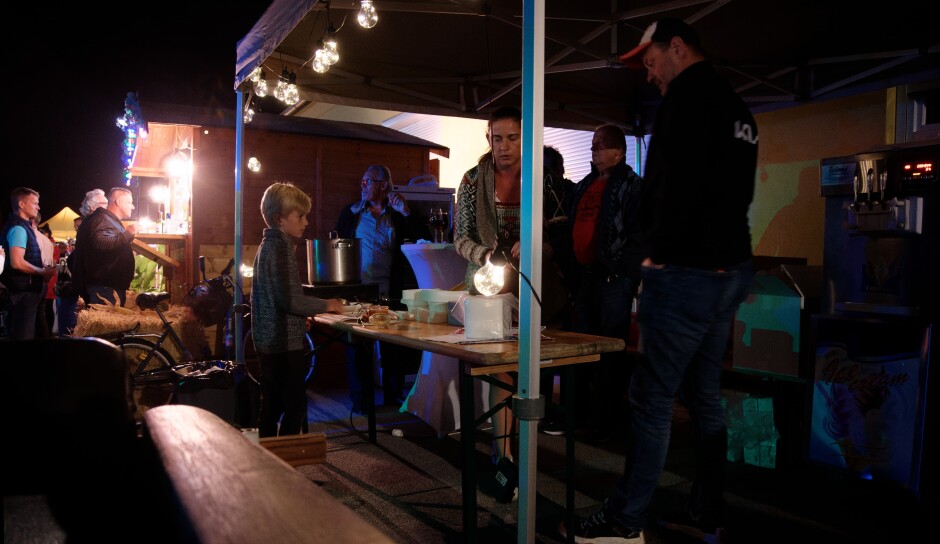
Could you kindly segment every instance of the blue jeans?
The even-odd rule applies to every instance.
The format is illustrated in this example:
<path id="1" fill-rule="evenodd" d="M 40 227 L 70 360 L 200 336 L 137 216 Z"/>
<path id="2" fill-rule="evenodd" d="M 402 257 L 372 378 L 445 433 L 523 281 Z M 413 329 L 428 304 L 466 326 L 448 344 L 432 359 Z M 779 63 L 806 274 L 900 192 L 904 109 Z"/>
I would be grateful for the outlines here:
<path id="1" fill-rule="evenodd" d="M 85 302 L 87 304 L 108 304 L 125 306 L 126 300 L 126 289 L 117 290 L 111 287 L 102 285 L 94 285 L 90 284 L 86 286 L 87 296 Z"/>
<path id="2" fill-rule="evenodd" d="M 37 314 L 39 306 L 43 301 L 43 292 L 25 291 L 16 292 L 10 291 L 9 296 L 9 340 L 30 340 L 35 338 Z"/>
<path id="3" fill-rule="evenodd" d="M 724 465 L 727 453 L 727 429 L 721 402 L 721 373 L 735 311 L 747 296 L 753 276 L 752 264 L 749 260 L 737 266 L 718 271 L 669 266 L 659 269 L 644 267 L 638 314 L 641 358 L 631 381 L 630 394 L 631 416 L 624 474 L 618 483 L 611 505 L 615 519 L 624 526 L 639 530 L 646 526 L 647 507 L 657 486 L 667 453 L 670 436 L 674 400 L 677 394 L 688 409 L 693 423 L 696 473 L 689 505 L 692 514 L 711 523 L 720 523 L 724 506 L 723 493 Z"/>
<path id="4" fill-rule="evenodd" d="M 59 296 L 56 298 L 57 308 L 56 310 L 58 319 L 58 332 L 59 336 L 67 336 L 71 335 L 77 323 L 77 313 L 78 295 L 70 295 L 68 296 Z"/>

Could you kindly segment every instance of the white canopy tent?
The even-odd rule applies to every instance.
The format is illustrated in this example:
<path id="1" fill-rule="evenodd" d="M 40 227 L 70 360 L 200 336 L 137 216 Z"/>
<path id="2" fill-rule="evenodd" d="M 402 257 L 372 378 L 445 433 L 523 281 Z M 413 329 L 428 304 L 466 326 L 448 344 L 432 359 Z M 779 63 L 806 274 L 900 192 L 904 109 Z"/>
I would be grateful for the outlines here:
<path id="1" fill-rule="evenodd" d="M 52 231 L 53 238 L 57 241 L 67 241 L 68 238 L 73 238 L 77 235 L 74 226 L 74 219 L 80 215 L 67 206 L 54 215 L 41 223 L 39 225 L 49 225 Z"/>

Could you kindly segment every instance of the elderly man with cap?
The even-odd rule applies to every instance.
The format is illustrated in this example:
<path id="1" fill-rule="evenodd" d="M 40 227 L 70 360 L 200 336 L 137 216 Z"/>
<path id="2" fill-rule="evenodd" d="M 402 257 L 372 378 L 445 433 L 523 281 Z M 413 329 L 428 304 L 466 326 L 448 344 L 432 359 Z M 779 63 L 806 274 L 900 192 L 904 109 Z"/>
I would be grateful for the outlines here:
<path id="1" fill-rule="evenodd" d="M 696 473 L 686 513 L 658 524 L 713 543 L 723 541 L 724 470 L 727 448 L 727 431 L 720 397 L 722 364 L 735 311 L 747 295 L 753 275 L 748 210 L 753 197 L 757 157 L 757 126 L 751 113 L 732 88 L 705 59 L 698 36 L 689 25 L 677 19 L 663 19 L 648 27 L 637 47 L 620 57 L 625 66 L 647 69 L 647 81 L 657 86 L 663 97 L 656 116 L 646 164 L 640 218 L 648 253 L 642 267 L 642 285 L 638 309 L 641 357 L 631 381 L 629 393 L 631 413 L 624 474 L 599 511 L 571 527 L 575 542 L 642 543 L 647 522 L 647 509 L 662 472 L 670 438 L 673 404 L 676 393 L 689 410 L 695 434 Z M 567 537 L 569 532 L 563 524 L 560 531 Z"/>

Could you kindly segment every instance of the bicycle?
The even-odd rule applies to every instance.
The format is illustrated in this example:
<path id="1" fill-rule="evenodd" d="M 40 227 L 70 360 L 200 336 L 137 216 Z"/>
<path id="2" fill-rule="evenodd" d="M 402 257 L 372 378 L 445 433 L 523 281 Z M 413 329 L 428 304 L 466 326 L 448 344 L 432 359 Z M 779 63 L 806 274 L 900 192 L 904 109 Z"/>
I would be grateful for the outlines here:
<path id="1" fill-rule="evenodd" d="M 161 333 L 140 333 L 140 321 L 131 329 L 100 335 L 123 349 L 128 361 L 128 373 L 133 387 L 138 416 L 151 407 L 172 403 L 180 391 L 194 391 L 204 388 L 227 388 L 236 385 L 235 369 L 239 366 L 235 361 L 214 359 L 196 360 L 161 309 L 161 304 L 171 298 L 168 292 L 139 293 L 135 301 L 140 310 L 154 310 L 162 323 Z M 236 286 L 230 275 L 235 260 L 230 261 L 217 278 L 206 279 L 204 257 L 200 256 L 199 263 L 203 279 L 187 293 L 186 302 L 203 325 L 227 323 L 231 315 L 233 298 L 230 290 Z M 184 362 L 178 362 L 163 345 L 169 339 L 179 351 Z"/>

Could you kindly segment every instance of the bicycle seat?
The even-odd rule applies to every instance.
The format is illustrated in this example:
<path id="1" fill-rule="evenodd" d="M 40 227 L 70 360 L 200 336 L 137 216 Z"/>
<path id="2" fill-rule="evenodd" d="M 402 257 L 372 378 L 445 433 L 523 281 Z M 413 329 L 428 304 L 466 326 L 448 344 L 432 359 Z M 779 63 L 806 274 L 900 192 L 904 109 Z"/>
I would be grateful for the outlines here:
<path id="1" fill-rule="evenodd" d="M 136 301 L 137 306 L 142 310 L 153 309 L 162 301 L 169 300 L 171 294 L 167 292 L 151 292 L 147 293 L 137 294 Z"/>

